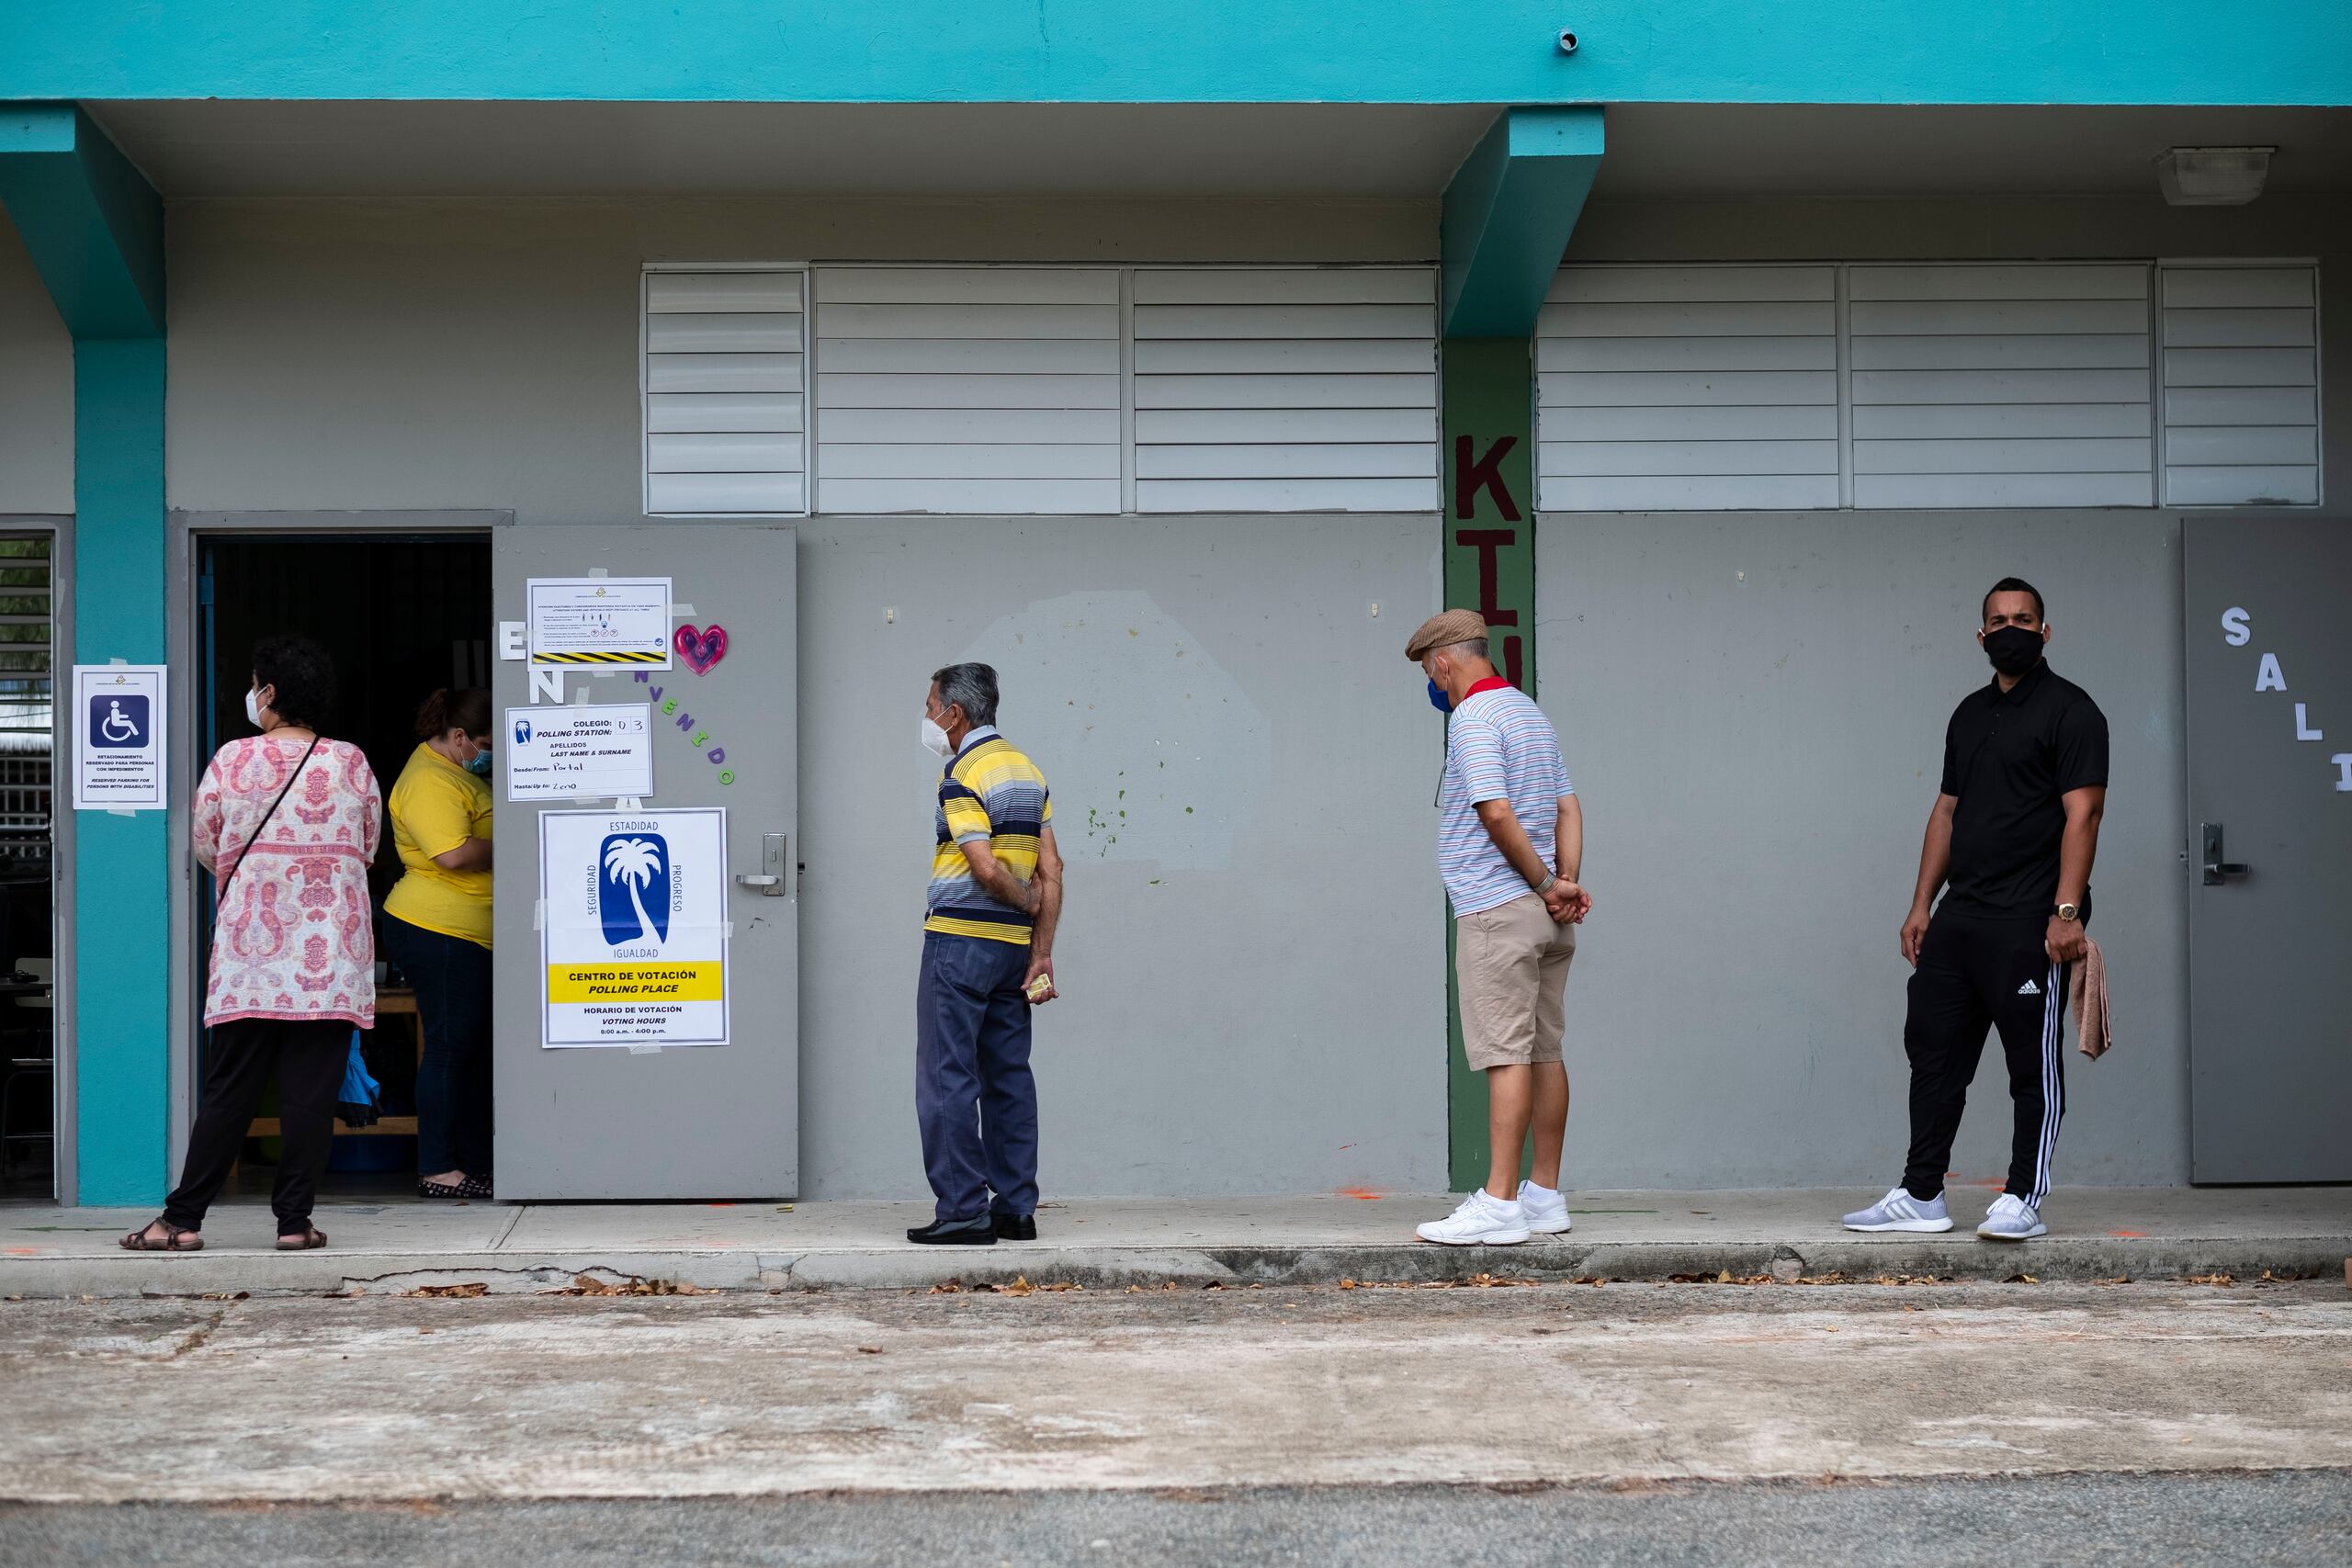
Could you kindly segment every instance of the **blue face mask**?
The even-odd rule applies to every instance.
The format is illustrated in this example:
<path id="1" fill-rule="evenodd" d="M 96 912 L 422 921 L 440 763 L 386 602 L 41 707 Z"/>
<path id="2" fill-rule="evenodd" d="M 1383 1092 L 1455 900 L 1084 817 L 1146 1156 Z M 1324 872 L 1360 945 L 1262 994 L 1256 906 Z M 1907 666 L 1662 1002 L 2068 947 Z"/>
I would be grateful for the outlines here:
<path id="1" fill-rule="evenodd" d="M 1428 682 L 1429 696 L 1432 706 L 1442 714 L 1449 714 L 1453 711 L 1453 704 L 1446 690 L 1432 680 Z"/>
<path id="2" fill-rule="evenodd" d="M 491 750 L 482 747 L 465 765 L 467 771 L 478 776 L 488 777 L 492 773 L 492 762 Z"/>

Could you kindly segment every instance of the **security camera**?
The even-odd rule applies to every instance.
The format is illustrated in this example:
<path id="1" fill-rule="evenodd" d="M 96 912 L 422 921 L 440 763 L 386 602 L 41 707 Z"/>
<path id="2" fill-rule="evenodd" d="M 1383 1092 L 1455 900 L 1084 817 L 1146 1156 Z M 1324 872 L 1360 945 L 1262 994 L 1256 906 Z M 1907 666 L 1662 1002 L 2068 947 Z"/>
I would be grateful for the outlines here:
<path id="1" fill-rule="evenodd" d="M 1577 35 L 1572 30 L 1564 28 L 1560 30 L 1557 36 L 1558 50 L 1564 54 L 1571 54 L 1577 51 L 1578 45 Z"/>

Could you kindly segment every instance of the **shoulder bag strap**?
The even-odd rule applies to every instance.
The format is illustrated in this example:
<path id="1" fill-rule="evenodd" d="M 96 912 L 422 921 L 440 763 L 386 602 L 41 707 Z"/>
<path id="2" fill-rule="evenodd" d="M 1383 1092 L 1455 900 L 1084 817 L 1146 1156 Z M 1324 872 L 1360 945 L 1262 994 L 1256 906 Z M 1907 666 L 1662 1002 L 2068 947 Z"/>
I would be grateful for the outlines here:
<path id="1" fill-rule="evenodd" d="M 215 923 L 225 908 L 228 893 L 249 854 L 319 745 L 320 738 L 314 735 L 310 745 L 258 824 L 222 883 L 215 900 Z"/>

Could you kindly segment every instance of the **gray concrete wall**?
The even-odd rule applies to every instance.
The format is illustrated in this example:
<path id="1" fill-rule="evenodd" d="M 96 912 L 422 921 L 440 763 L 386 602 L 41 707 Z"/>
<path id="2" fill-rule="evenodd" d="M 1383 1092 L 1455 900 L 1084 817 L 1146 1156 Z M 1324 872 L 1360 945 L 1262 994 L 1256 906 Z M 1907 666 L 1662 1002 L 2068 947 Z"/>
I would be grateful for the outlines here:
<path id="1" fill-rule="evenodd" d="M 13 226 L 0 215 L 0 513 L 70 513 L 74 509 L 73 449 L 73 344 Z"/>
<path id="2" fill-rule="evenodd" d="M 2057 1175 L 2064 1182 L 2165 1183 L 2187 1179 L 2186 934 L 2178 527 L 2170 515 L 2144 513 L 1545 515 L 1538 525 L 1540 688 L 1584 803 L 1596 912 L 1584 933 L 1571 991 L 1572 1154 L 1577 1181 L 1595 1186 L 1886 1185 L 1899 1175 L 1906 1135 L 1901 1029 L 1907 967 L 1896 950 L 1952 705 L 1990 675 L 1972 636 L 1983 590 L 2010 571 L 2029 577 L 2048 597 L 2053 667 L 2092 692 L 2110 721 L 2112 784 L 2095 877 L 2096 927 L 2116 984 L 2119 1048 L 2097 1065 L 2069 1058 L 2071 1100 Z M 2007 1080 L 1993 1046 L 1952 1165 L 1963 1183 L 1997 1180 L 2007 1168 Z"/>
<path id="3" fill-rule="evenodd" d="M 1060 999 L 1039 1019 L 1047 1195 L 1442 1188 L 1445 1156 L 1442 912 L 1430 851 L 1438 736 L 1400 644 L 1437 594 L 1431 518 L 1274 519 L 820 521 L 804 525 L 799 562 L 804 1190 L 813 1197 L 911 1196 L 924 1191 L 911 1110 L 912 997 L 937 766 L 914 742 L 928 671 L 966 656 L 999 662 L 1006 682 L 1005 728 L 1047 771 L 1070 871 Z M 854 257 L 1335 261 L 1427 259 L 1429 210 L 1395 204 L 879 204 L 508 208 L 185 203 L 172 209 L 171 502 L 187 510 L 511 508 L 523 522 L 617 519 L 639 513 L 637 288 L 642 260 Z"/>
<path id="4" fill-rule="evenodd" d="M 1901 1025 L 1906 968 L 1896 950 L 1951 706 L 1988 672 L 1971 637 L 1983 589 L 2004 573 L 2025 575 L 2049 595 L 2053 667 L 2086 686 L 2109 716 L 2113 779 L 2094 886 L 2118 1003 L 2118 1051 L 2096 1065 L 2069 1054 L 2070 1110 L 2057 1164 L 2061 1182 L 2170 1183 L 2188 1179 L 2187 876 L 2178 512 L 1546 514 L 1538 525 L 1538 651 L 1542 700 L 1558 722 L 1588 816 L 1588 874 L 1601 904 L 1584 938 L 1571 996 L 1572 1161 L 1585 1185 L 1887 1184 L 1898 1176 L 1905 1136 Z M 2267 201 L 2250 209 L 2177 210 L 2137 200 L 1596 206 L 1578 229 L 1571 260 L 2319 256 L 2324 367 L 2352 364 L 2352 227 L 2339 203 Z M 1996 1045 L 1981 1069 L 1953 1165 L 1963 1183 L 1993 1182 L 2004 1172 L 2009 1109 Z M 2352 466 L 2352 399 L 2327 400 L 2324 440 L 2333 495 L 2344 496 Z"/>
<path id="5" fill-rule="evenodd" d="M 1037 1016 L 1048 1192 L 1205 1193 L 1442 1188 L 1445 1169 L 1442 903 L 1431 862 L 1436 727 L 1401 644 L 1435 592 L 1435 532 L 1426 516 L 808 524 L 801 554 L 804 1180 L 825 1195 L 922 1190 L 912 1123 L 911 999 L 936 766 L 915 742 L 929 671 L 962 657 L 996 663 L 1006 684 L 1001 725 L 1047 773 L 1069 880 L 1067 925 L 1056 953 L 1065 996 Z"/>

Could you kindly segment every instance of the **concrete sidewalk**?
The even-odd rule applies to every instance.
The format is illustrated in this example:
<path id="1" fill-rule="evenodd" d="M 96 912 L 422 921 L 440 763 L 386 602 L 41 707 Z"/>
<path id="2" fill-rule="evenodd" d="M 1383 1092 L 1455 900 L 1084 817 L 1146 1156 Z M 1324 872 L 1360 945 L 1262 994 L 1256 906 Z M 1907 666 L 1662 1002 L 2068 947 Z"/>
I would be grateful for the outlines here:
<path id="1" fill-rule="evenodd" d="M 1483 1272 L 1513 1277 L 1662 1279 L 1674 1274 L 1795 1277 L 1911 1275 L 1998 1280 L 2024 1271 L 2043 1280 L 2336 1273 L 2352 1255 L 2352 1191 L 2341 1188 L 2061 1190 L 2046 1207 L 2052 1235 L 2019 1247 L 1982 1242 L 1972 1234 L 1979 1205 L 1956 1193 L 1953 1234 L 1865 1237 L 1840 1229 L 1837 1216 L 1877 1196 L 1858 1190 L 1572 1192 L 1573 1233 L 1510 1248 L 1447 1249 L 1416 1242 L 1412 1225 L 1451 1209 L 1446 1196 L 1071 1200 L 1041 1210 L 1039 1242 L 982 1248 L 921 1248 L 904 1243 L 903 1229 L 929 1220 L 928 1203 L 862 1201 L 624 1204 L 427 1204 L 410 1200 L 326 1202 L 315 1216 L 333 1246 L 316 1253 L 277 1254 L 266 1204 L 237 1201 L 215 1209 L 199 1254 L 124 1253 L 115 1240 L 154 1211 L 0 1204 L 0 1297 L 381 1292 L 478 1280 L 495 1292 L 548 1290 L 585 1273 L 608 1280 L 666 1280 L 705 1289 L 923 1288 L 956 1278 L 968 1283 L 1308 1283 L 1461 1279 Z"/>

